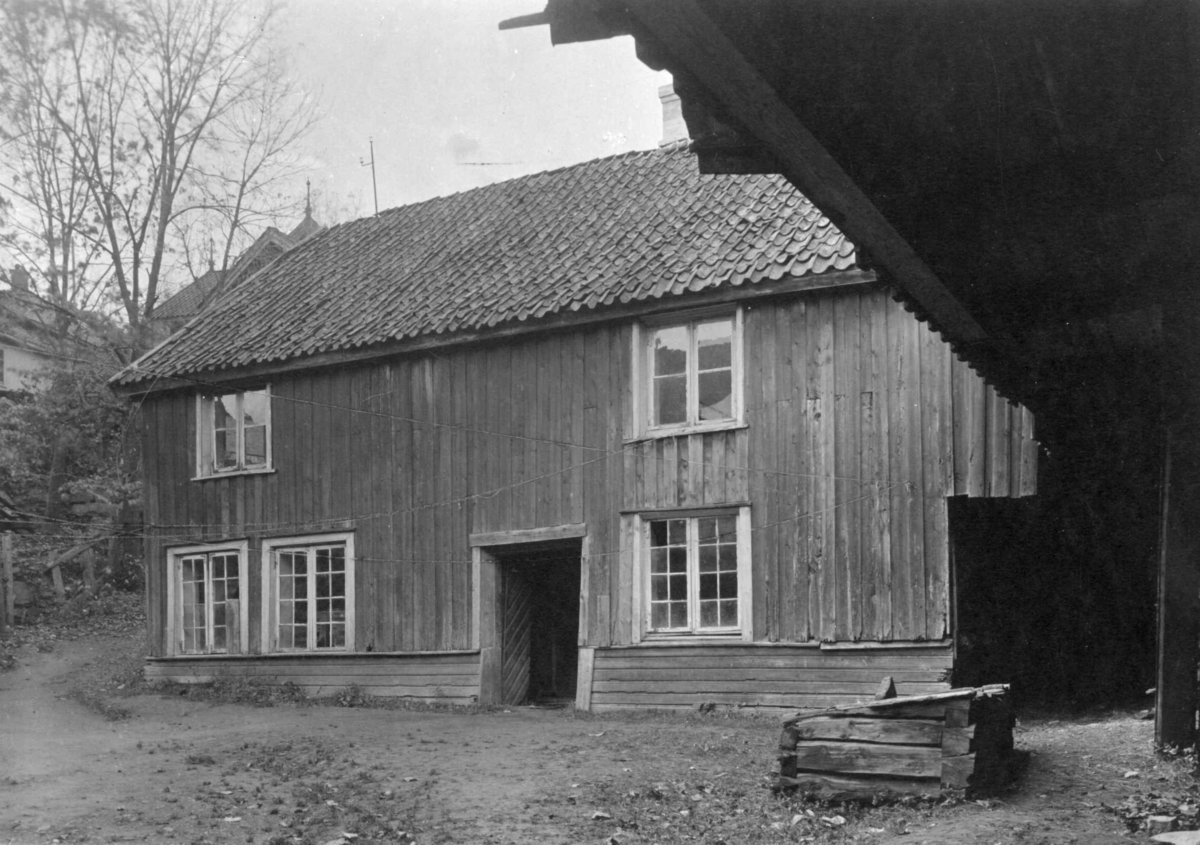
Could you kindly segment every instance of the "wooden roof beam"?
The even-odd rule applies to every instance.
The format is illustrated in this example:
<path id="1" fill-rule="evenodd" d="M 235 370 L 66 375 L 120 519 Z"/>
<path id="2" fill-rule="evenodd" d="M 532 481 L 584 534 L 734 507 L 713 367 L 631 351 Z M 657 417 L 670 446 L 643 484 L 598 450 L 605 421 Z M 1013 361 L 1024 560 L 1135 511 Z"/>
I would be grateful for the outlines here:
<path id="1" fill-rule="evenodd" d="M 683 71 L 700 83 L 720 106 L 778 160 L 782 174 L 831 219 L 855 244 L 867 251 L 876 267 L 886 273 L 917 305 L 930 322 L 952 342 L 969 345 L 989 343 L 989 335 L 907 243 L 784 102 L 694 0 L 626 0 L 622 4 L 629 13 L 637 40 L 650 39 L 663 49 L 669 69 Z"/>

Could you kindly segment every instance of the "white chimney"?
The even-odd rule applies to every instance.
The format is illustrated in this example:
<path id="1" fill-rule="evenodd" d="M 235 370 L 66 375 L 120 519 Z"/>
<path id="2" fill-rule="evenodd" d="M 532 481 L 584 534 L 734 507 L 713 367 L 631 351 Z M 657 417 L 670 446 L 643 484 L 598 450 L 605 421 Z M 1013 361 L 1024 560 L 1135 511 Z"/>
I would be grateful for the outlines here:
<path id="1" fill-rule="evenodd" d="M 683 117 L 680 97 L 674 90 L 672 83 L 659 87 L 659 95 L 662 108 L 663 134 L 659 147 L 664 146 L 680 141 L 688 140 L 689 136 L 687 126 Z"/>

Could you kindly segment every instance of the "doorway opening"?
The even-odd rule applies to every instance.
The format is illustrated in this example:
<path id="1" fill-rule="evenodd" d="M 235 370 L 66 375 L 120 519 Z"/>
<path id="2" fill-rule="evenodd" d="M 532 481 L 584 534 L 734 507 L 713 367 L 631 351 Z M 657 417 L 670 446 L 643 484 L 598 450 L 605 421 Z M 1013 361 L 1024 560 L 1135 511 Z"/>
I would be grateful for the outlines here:
<path id="1" fill-rule="evenodd" d="M 582 546 L 581 538 L 497 546 L 490 550 L 496 559 L 499 578 L 501 677 L 501 703 L 562 706 L 574 700 L 577 680 Z"/>

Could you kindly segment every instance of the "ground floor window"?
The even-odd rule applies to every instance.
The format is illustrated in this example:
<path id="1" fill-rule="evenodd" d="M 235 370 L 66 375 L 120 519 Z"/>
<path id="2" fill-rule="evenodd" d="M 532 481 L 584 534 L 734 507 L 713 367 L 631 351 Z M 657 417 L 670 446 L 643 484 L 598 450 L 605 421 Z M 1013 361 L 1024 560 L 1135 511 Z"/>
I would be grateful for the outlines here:
<path id="1" fill-rule="evenodd" d="M 354 569 L 353 536 L 349 534 L 336 534 L 264 541 L 263 553 L 264 565 L 265 630 L 264 639 L 271 651 L 326 651 L 353 650 L 354 617 Z"/>
<path id="2" fill-rule="evenodd" d="M 174 549 L 169 554 L 168 606 L 169 626 L 173 653 L 187 655 L 242 653 L 246 650 L 247 607 L 244 598 L 246 579 L 246 543 L 238 543 L 228 546 L 202 546 Z"/>
<path id="3" fill-rule="evenodd" d="M 706 511 L 659 512 L 639 515 L 636 533 L 639 548 L 636 553 L 640 574 L 641 635 L 750 634 L 750 601 L 749 508 L 729 508 Z"/>

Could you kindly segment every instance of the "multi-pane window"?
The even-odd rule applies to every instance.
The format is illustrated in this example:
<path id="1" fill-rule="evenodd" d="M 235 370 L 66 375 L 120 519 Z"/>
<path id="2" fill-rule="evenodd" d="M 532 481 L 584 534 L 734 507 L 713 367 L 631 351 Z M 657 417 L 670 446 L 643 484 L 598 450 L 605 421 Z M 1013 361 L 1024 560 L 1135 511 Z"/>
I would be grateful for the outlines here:
<path id="1" fill-rule="evenodd" d="M 737 392 L 740 384 L 737 318 L 732 315 L 652 328 L 648 334 L 647 365 L 649 425 L 651 429 L 712 425 L 737 420 L 739 413 Z"/>
<path id="2" fill-rule="evenodd" d="M 213 396 L 201 396 L 199 403 L 200 426 L 199 463 L 199 475 L 268 469 L 270 465 L 270 397 L 267 389 L 251 391 L 239 391 Z"/>
<path id="3" fill-rule="evenodd" d="M 283 651 L 347 650 L 352 647 L 353 625 L 353 565 L 348 539 L 341 537 L 312 542 L 271 541 L 265 551 L 270 562 L 268 593 L 273 603 L 269 613 L 275 627 L 270 638 L 276 650 Z"/>
<path id="4" fill-rule="evenodd" d="M 652 632 L 691 632 L 733 630 L 739 629 L 739 566 L 738 517 L 733 514 L 708 516 L 655 519 L 647 521 L 649 563 L 648 630 Z"/>
<path id="5" fill-rule="evenodd" d="M 169 609 L 173 642 L 171 652 L 177 654 L 232 654 L 245 652 L 245 633 L 248 609 L 244 604 L 245 585 L 244 548 L 236 547 L 217 549 L 195 547 L 173 551 L 170 556 Z"/>

